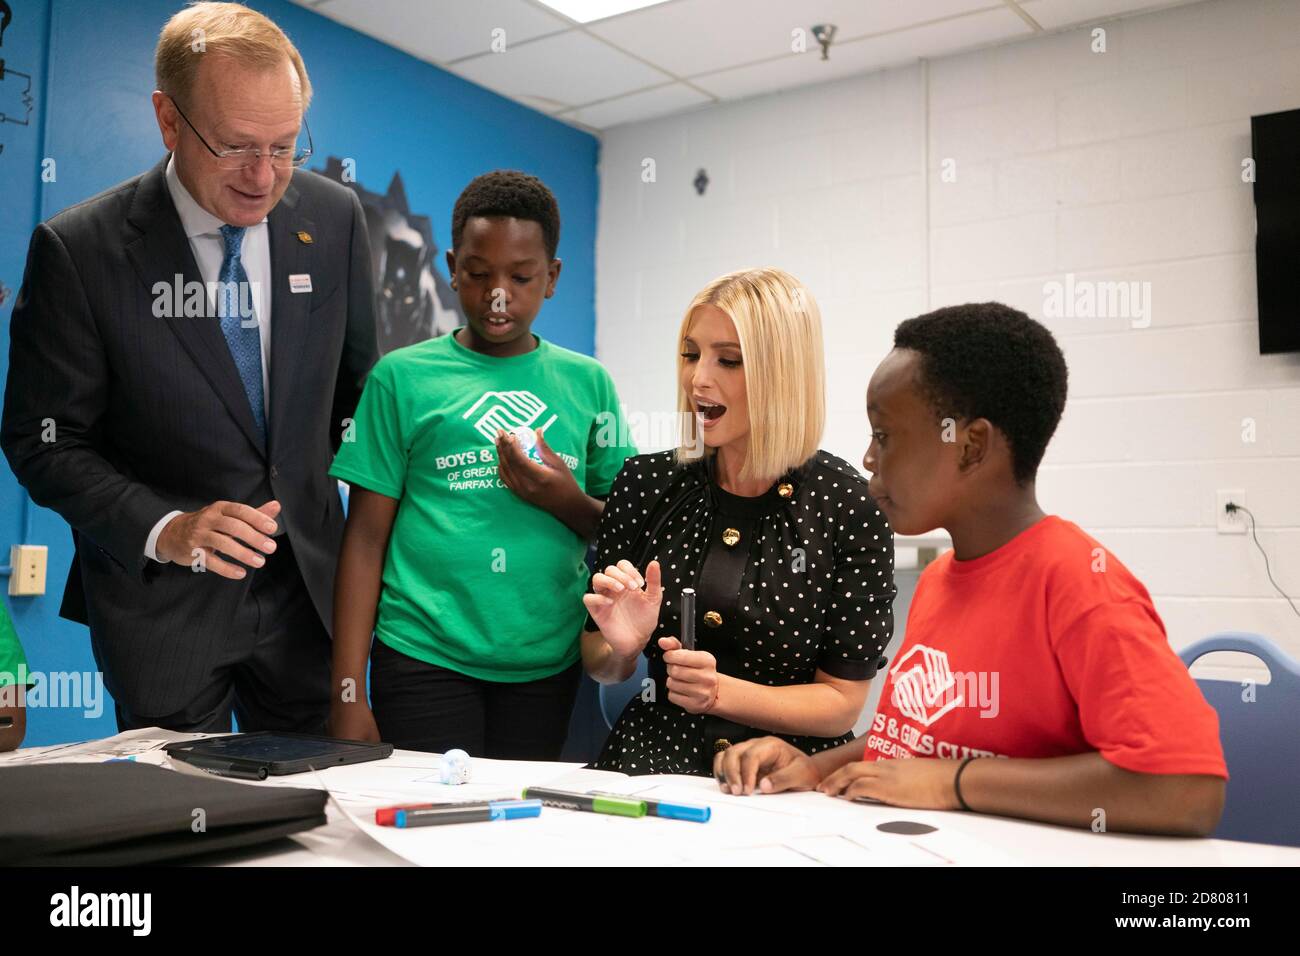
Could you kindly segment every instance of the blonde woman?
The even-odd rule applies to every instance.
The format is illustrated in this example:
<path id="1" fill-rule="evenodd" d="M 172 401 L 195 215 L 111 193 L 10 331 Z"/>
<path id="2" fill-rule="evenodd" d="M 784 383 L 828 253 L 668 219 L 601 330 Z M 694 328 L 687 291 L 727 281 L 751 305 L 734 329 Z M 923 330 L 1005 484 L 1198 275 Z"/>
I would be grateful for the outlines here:
<path id="1" fill-rule="evenodd" d="M 599 532 L 596 575 L 584 600 L 590 615 L 582 639 L 583 666 L 600 683 L 619 683 L 633 674 L 639 655 L 647 655 L 651 684 L 625 708 L 595 766 L 633 774 L 666 773 L 709 775 L 715 751 L 754 736 L 776 734 L 810 755 L 848 740 L 892 632 L 893 536 L 857 470 L 818 447 L 825 417 L 823 357 L 819 309 L 810 293 L 788 274 L 768 267 L 725 274 L 700 291 L 686 311 L 679 335 L 679 407 L 687 424 L 679 449 L 628 459 L 608 496 Z M 695 651 L 681 646 L 680 598 L 684 587 L 696 590 Z"/>

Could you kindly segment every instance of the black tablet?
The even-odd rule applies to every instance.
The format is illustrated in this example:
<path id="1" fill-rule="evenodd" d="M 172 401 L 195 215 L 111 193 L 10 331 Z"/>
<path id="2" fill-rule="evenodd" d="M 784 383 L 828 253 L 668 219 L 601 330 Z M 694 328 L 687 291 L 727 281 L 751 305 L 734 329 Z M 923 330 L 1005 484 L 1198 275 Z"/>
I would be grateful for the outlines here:
<path id="1" fill-rule="evenodd" d="M 323 736 L 261 731 L 170 743 L 163 748 L 170 756 L 216 774 L 263 780 L 269 775 L 285 775 L 387 758 L 394 749 L 392 744 L 344 740 Z"/>

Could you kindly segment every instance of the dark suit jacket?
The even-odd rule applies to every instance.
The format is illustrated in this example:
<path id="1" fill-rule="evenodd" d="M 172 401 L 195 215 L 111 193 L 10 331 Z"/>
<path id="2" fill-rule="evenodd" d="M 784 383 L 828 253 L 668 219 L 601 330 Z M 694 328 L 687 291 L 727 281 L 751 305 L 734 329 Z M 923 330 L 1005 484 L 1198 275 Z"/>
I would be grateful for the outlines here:
<path id="1" fill-rule="evenodd" d="M 167 715 L 185 707 L 219 660 L 232 660 L 231 623 L 254 575 L 236 581 L 145 558 L 144 546 L 152 526 L 171 509 L 191 511 L 221 499 L 258 506 L 274 497 L 282 503 L 281 520 L 315 607 L 332 633 L 332 587 L 344 523 L 336 483 L 327 473 L 346 417 L 353 414 L 366 375 L 376 359 L 373 283 L 364 212 L 354 192 L 311 172 L 298 171 L 268 220 L 273 288 L 267 448 L 260 440 L 235 363 L 216 317 L 156 316 L 156 283 L 203 282 L 165 182 L 166 156 L 153 170 L 61 212 L 35 229 L 11 323 L 11 347 L 0 440 L 13 471 L 36 503 L 57 511 L 73 529 L 75 552 L 60 614 L 90 626 L 93 648 L 110 692 L 135 715 Z M 311 274 L 311 293 L 290 292 L 292 274 Z"/>

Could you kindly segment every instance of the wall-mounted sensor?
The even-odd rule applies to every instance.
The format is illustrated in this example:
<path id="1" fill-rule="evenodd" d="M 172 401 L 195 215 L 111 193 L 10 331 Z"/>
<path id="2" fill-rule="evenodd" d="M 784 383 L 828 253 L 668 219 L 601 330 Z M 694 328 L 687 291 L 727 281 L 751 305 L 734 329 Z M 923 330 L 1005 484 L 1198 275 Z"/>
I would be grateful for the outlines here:
<path id="1" fill-rule="evenodd" d="M 812 26 L 812 34 L 822 48 L 822 60 L 829 60 L 829 49 L 837 30 L 836 26 L 832 24 L 820 24 Z"/>

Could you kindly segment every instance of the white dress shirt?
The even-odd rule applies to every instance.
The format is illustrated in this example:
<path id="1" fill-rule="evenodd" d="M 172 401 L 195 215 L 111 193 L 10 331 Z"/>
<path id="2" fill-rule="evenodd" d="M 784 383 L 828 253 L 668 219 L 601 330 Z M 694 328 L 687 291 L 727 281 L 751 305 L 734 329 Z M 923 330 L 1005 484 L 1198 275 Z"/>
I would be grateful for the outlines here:
<path id="1" fill-rule="evenodd" d="M 174 156 L 168 162 L 165 174 L 166 183 L 198 267 L 201 279 L 209 290 L 215 291 L 225 253 L 225 244 L 219 230 L 224 223 L 199 205 L 178 178 Z M 246 228 L 241 245 L 241 261 L 249 280 L 253 309 L 258 323 L 261 349 L 264 409 L 269 424 L 269 359 L 272 286 L 268 226 L 265 216 L 262 221 Z M 152 560 L 161 561 L 156 552 L 157 540 L 166 524 L 182 512 L 178 510 L 164 515 L 151 530 L 145 545 L 145 555 Z M 209 295 L 209 304 L 215 315 L 215 295 Z"/>

